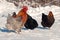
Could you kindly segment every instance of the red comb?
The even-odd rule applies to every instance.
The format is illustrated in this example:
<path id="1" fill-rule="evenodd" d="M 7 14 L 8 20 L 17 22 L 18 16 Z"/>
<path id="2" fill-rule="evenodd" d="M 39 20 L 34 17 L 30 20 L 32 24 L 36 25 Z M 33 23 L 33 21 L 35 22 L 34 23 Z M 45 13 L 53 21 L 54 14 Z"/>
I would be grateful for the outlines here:
<path id="1" fill-rule="evenodd" d="M 28 9 L 28 7 L 26 6 L 21 7 L 24 9 Z"/>
<path id="2" fill-rule="evenodd" d="M 27 6 L 23 6 L 22 8 L 25 12 L 29 9 L 28 8 Z"/>

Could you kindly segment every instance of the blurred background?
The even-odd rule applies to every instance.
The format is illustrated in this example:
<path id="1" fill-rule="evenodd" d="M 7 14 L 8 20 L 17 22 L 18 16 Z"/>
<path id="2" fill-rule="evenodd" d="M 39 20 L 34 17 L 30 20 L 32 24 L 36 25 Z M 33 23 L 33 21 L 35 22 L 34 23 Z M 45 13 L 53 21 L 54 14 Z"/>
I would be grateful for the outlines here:
<path id="1" fill-rule="evenodd" d="M 41 6 L 45 7 L 43 6 L 49 6 L 53 5 L 60 6 L 60 0 L 5 0 L 12 3 L 14 3 L 14 4 L 17 8 L 18 6 L 21 7 L 24 5 L 29 6 L 35 8 Z"/>

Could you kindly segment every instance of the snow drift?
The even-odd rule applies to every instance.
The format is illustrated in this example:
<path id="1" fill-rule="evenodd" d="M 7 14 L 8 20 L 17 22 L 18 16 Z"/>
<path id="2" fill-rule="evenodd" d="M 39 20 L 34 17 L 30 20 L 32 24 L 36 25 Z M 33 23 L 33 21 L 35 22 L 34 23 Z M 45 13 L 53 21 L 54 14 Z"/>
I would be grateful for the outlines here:
<path id="1" fill-rule="evenodd" d="M 33 30 L 28 30 L 24 28 L 22 28 L 22 32 L 19 34 L 17 34 L 13 32 L 8 33 L 10 32 L 8 31 L 7 30 L 5 27 L 7 16 L 9 14 L 11 14 L 15 11 L 17 14 L 20 9 L 15 7 L 14 4 L 7 2 L 4 0 L 0 0 L 1 1 L 0 4 L 0 39 L 3 40 L 60 40 L 60 7 L 52 5 L 53 6 L 49 6 L 36 8 L 29 7 L 29 10 L 26 12 L 35 19 L 36 19 L 39 25 L 39 27 Z M 50 30 L 46 29 L 43 29 L 41 23 L 41 19 L 42 13 L 48 14 L 50 10 L 51 11 L 52 11 L 54 15 L 55 19 L 55 23 L 53 25 Z"/>

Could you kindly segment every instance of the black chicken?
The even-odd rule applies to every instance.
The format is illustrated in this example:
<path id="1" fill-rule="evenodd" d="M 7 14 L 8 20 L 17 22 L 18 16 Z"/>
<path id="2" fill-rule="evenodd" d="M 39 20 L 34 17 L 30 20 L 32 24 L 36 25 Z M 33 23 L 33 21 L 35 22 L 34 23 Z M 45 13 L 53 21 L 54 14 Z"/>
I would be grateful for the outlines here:
<path id="1" fill-rule="evenodd" d="M 27 23 L 26 21 L 25 26 L 27 29 L 31 29 L 31 30 L 39 26 L 38 25 L 38 24 L 36 20 L 31 17 L 31 16 L 27 14 L 28 16 Z"/>
<path id="2" fill-rule="evenodd" d="M 42 13 L 42 22 L 41 23 L 44 28 L 46 27 L 50 28 L 53 24 L 55 20 L 55 19 L 52 12 L 50 11 L 48 15 L 44 15 L 46 14 Z"/>

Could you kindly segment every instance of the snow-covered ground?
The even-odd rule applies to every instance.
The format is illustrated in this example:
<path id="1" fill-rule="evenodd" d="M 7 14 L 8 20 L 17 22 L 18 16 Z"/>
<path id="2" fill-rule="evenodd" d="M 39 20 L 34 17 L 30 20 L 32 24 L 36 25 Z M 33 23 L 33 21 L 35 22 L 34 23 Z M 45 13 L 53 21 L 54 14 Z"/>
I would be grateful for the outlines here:
<path id="1" fill-rule="evenodd" d="M 8 13 L 11 14 L 15 11 L 17 14 L 20 9 L 16 8 L 14 5 L 14 4 L 7 2 L 3 0 L 4 1 L 0 0 L 1 1 L 0 4 L 0 40 L 60 40 L 60 7 L 52 5 L 52 6 L 41 7 L 37 8 L 33 8 L 29 7 L 29 9 L 27 13 L 32 16 L 36 21 L 37 19 L 37 21 L 39 25 L 39 27 L 33 30 L 28 30 L 24 28 L 22 30 L 20 34 L 14 33 L 15 32 L 10 32 L 5 29 L 4 30 L 5 26 Z M 41 23 L 42 12 L 43 13 L 48 14 L 50 10 L 51 11 L 52 11 L 54 15 L 55 19 L 55 23 L 53 25 L 50 30 L 46 29 L 43 29 Z"/>

